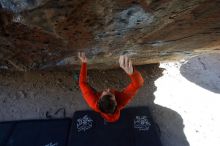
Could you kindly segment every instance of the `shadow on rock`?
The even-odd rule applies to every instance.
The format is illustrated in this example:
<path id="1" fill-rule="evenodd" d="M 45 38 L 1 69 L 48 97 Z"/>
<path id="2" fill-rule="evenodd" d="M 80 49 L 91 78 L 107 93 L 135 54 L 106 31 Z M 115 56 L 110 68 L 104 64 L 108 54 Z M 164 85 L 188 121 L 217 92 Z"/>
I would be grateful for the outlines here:
<path id="1" fill-rule="evenodd" d="M 180 69 L 181 74 L 187 79 L 191 82 L 192 82 L 208 90 L 216 93 L 220 93 L 220 53 L 215 53 L 217 54 L 207 54 L 191 58 L 188 62 L 182 65 Z"/>

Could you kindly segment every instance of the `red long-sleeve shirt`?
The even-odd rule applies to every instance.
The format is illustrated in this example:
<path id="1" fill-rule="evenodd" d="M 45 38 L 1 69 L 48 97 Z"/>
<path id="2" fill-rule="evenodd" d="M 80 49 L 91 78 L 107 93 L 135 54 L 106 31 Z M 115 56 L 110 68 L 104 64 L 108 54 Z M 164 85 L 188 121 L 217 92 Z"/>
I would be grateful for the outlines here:
<path id="1" fill-rule="evenodd" d="M 120 92 L 113 89 L 110 89 L 110 92 L 114 94 L 117 102 L 117 108 L 114 114 L 108 114 L 101 112 L 98 106 L 98 101 L 101 95 L 101 93 L 99 92 L 95 92 L 87 83 L 87 64 L 85 63 L 83 63 L 81 67 L 80 73 L 79 84 L 80 88 L 84 98 L 89 106 L 95 111 L 101 114 L 101 116 L 109 122 L 113 122 L 118 120 L 120 116 L 120 111 L 124 106 L 128 104 L 130 100 L 134 97 L 140 87 L 143 85 L 144 81 L 141 75 L 138 71 L 134 69 L 134 71 L 132 75 L 129 75 L 130 79 L 131 79 L 131 83 L 125 88 Z"/>

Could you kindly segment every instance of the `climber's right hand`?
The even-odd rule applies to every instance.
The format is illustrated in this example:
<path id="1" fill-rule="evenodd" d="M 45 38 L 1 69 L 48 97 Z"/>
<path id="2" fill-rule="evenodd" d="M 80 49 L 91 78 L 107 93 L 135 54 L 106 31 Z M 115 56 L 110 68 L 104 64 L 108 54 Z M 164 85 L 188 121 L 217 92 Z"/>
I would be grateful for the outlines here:
<path id="1" fill-rule="evenodd" d="M 119 64 L 120 66 L 126 73 L 130 75 L 133 74 L 133 70 L 132 61 L 128 58 L 129 57 L 125 55 L 121 55 L 119 59 Z"/>
<path id="2" fill-rule="evenodd" d="M 78 57 L 81 61 L 83 63 L 87 63 L 88 60 L 85 54 L 85 52 L 78 52 Z"/>

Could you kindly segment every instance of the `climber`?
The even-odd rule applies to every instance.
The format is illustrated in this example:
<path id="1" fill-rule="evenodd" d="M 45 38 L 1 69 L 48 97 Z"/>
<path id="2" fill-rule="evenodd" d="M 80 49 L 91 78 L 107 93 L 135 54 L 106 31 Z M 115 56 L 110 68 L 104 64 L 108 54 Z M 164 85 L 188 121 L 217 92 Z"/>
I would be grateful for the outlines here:
<path id="1" fill-rule="evenodd" d="M 78 52 L 78 57 L 81 61 L 82 66 L 81 67 L 79 81 L 79 85 L 83 96 L 89 106 L 95 111 L 101 114 L 101 115 L 106 121 L 110 122 L 114 122 L 118 120 L 120 116 L 120 110 L 126 106 L 129 102 L 135 95 L 140 87 L 143 85 L 144 81 L 140 73 L 132 66 L 132 62 L 128 57 L 124 55 L 119 57 L 119 64 L 122 69 L 127 73 L 131 80 L 131 83 L 125 88 L 121 91 L 119 91 L 112 89 L 105 89 L 104 91 L 100 92 L 96 92 L 87 82 L 87 62 L 88 60 L 84 52 Z"/>

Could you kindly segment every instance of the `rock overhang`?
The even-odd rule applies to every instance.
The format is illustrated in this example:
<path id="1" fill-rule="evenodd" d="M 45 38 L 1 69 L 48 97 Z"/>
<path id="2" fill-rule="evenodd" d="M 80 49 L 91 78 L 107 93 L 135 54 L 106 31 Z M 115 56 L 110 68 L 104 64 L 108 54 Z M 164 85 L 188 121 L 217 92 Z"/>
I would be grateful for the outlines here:
<path id="1" fill-rule="evenodd" d="M 82 51 L 86 52 L 89 58 L 89 63 L 91 68 L 107 68 L 119 67 L 117 62 L 119 55 L 126 54 L 131 57 L 135 65 L 155 63 L 185 58 L 199 54 L 209 52 L 219 52 L 220 44 L 220 10 L 220 3 L 216 0 L 194 0 L 190 1 L 172 0 L 161 0 L 157 1 L 151 0 L 116 0 L 112 1 L 106 0 L 99 0 L 91 1 L 87 0 L 79 1 L 74 1 L 60 0 L 56 1 L 50 0 L 0 0 L 1 7 L 0 16 L 0 40 L 0 56 L 1 68 L 11 70 L 27 71 L 30 70 L 40 70 L 50 68 L 64 67 L 70 65 L 78 66 L 80 63 L 77 57 L 77 52 Z"/>

